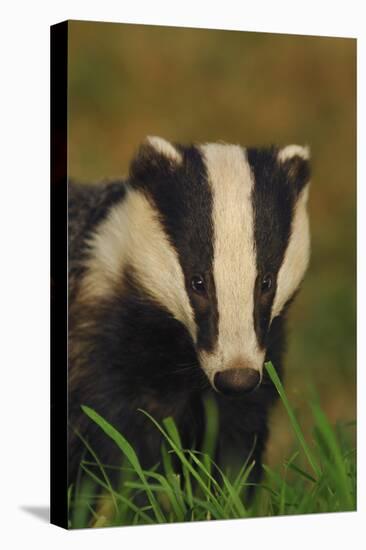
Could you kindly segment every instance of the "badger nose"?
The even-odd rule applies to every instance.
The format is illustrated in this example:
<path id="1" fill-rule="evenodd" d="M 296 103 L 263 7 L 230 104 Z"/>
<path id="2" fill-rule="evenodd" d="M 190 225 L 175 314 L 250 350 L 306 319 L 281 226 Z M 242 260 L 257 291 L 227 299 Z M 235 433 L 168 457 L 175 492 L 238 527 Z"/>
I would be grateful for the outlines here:
<path id="1" fill-rule="evenodd" d="M 231 368 L 220 371 L 217 372 L 214 377 L 214 387 L 220 392 L 226 395 L 234 395 L 243 393 L 247 393 L 255 389 L 258 385 L 260 381 L 260 374 L 257 370 L 250 368 L 245 368 L 242 367 L 238 368 Z"/>

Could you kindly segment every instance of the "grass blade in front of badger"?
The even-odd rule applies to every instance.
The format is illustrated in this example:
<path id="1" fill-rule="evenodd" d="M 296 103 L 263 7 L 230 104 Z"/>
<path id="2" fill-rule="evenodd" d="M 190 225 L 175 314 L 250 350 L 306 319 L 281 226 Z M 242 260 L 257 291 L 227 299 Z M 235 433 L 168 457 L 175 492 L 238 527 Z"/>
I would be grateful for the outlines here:
<path id="1" fill-rule="evenodd" d="M 173 435 L 173 439 L 149 413 L 140 409 L 154 424 L 163 435 L 182 463 L 182 467 L 186 468 L 188 473 L 194 478 L 207 497 L 214 503 L 217 508 L 223 511 L 222 507 L 214 494 L 209 489 L 204 481 L 197 471 L 192 465 L 190 461 L 186 458 L 184 450 L 178 445 L 174 439 L 177 433 L 176 427 L 173 429 L 173 419 L 169 418 L 164 419 L 164 425 L 169 428 L 169 430 Z M 190 492 L 190 499 L 193 499 L 193 495 L 190 481 L 188 485 Z"/>
<path id="2" fill-rule="evenodd" d="M 166 522 L 166 518 L 153 493 L 150 488 L 145 476 L 144 472 L 141 466 L 136 453 L 128 441 L 108 422 L 104 419 L 95 411 L 89 407 L 82 405 L 82 409 L 87 416 L 92 420 L 113 440 L 123 453 L 144 485 L 145 491 L 154 512 L 156 518 L 159 523 L 163 523 Z"/>
<path id="3" fill-rule="evenodd" d="M 303 434 L 299 424 L 288 400 L 282 384 L 278 376 L 276 371 L 271 362 L 265 363 L 265 367 L 271 380 L 275 386 L 285 408 L 290 420 L 292 427 L 310 465 L 315 473 L 317 478 L 321 475 L 321 470 L 314 456 L 306 442 Z"/>

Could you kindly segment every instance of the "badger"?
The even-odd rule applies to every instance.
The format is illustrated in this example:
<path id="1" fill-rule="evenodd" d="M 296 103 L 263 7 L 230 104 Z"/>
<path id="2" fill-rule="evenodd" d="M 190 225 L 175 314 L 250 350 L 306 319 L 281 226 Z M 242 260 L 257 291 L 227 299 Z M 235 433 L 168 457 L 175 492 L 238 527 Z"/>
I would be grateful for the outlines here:
<path id="1" fill-rule="evenodd" d="M 215 458 L 217 465 L 243 464 L 250 455 L 254 464 L 250 479 L 254 485 L 262 476 L 262 458 L 269 432 L 268 423 L 269 412 L 276 398 L 276 391 L 264 369 L 264 362 L 272 361 L 281 377 L 285 340 L 285 325 L 288 308 L 299 288 L 308 265 L 310 242 L 307 203 L 310 175 L 308 147 L 296 145 L 261 147 L 245 147 L 223 143 L 181 145 L 156 137 L 147 137 L 131 162 L 128 178 L 99 184 L 69 183 L 69 396 L 69 483 L 75 480 L 87 442 L 103 464 L 120 465 L 121 453 L 113 441 L 83 413 L 80 405 L 88 405 L 119 430 L 134 447 L 144 468 L 151 467 L 160 461 L 161 434 L 140 408 L 159 421 L 170 415 L 176 423 L 185 448 L 200 448 L 205 428 L 204 400 L 208 396 L 216 402 L 219 421 Z"/>

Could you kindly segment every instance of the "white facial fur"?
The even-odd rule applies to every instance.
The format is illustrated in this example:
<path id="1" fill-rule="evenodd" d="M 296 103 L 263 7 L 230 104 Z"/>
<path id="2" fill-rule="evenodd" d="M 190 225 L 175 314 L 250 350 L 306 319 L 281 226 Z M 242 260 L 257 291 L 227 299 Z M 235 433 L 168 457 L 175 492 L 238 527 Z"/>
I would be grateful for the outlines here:
<path id="1" fill-rule="evenodd" d="M 309 224 L 307 211 L 308 185 L 301 192 L 295 206 L 294 215 L 292 223 L 291 234 L 282 264 L 278 274 L 277 283 L 277 289 L 272 309 L 271 319 L 280 314 L 285 304 L 294 293 L 302 281 L 305 272 L 309 261 L 310 251 L 310 239 Z"/>
<path id="2" fill-rule="evenodd" d="M 132 267 L 139 284 L 155 301 L 167 309 L 171 315 L 186 326 L 195 342 L 196 340 L 196 328 L 193 312 L 186 292 L 183 273 L 175 250 L 171 245 L 159 220 L 157 211 L 142 192 L 130 189 L 125 200 L 113 207 L 108 217 L 100 226 L 90 242 L 91 252 L 88 264 L 88 272 L 84 278 L 79 299 L 88 301 L 112 296 L 123 290 L 123 273 L 126 266 Z"/>
<path id="3" fill-rule="evenodd" d="M 286 302 L 294 293 L 300 284 L 309 263 L 310 251 L 310 234 L 307 207 L 309 187 L 309 183 L 307 183 L 298 198 L 295 206 L 289 242 L 285 254 L 278 276 L 277 283 L 277 290 L 272 309 L 271 319 L 280 314 Z M 297 156 L 305 160 L 310 160 L 310 148 L 307 146 L 293 145 L 286 146 L 279 151 L 277 158 L 280 163 L 288 160 Z"/>
<path id="4" fill-rule="evenodd" d="M 253 178 L 243 149 L 239 146 L 215 144 L 201 146 L 213 195 L 214 261 L 213 267 L 219 315 L 218 338 L 217 345 L 213 352 L 200 354 L 202 366 L 211 381 L 217 371 L 224 369 L 237 360 L 245 362 L 253 368 L 261 372 L 265 353 L 259 348 L 253 322 L 254 294 L 254 287 L 256 276 L 256 259 L 254 247 L 254 225 L 251 195 L 253 186 Z"/>

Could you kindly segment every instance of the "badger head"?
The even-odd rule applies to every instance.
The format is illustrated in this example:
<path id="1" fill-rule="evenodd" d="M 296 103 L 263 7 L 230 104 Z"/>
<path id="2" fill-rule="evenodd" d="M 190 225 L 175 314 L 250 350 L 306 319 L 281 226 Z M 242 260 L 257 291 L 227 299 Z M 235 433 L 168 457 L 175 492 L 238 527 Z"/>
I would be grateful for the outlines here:
<path id="1" fill-rule="evenodd" d="M 131 165 L 127 197 L 114 207 L 93 238 L 89 274 L 86 287 L 96 298 L 119 290 L 123 272 L 132 269 L 137 283 L 149 297 L 186 328 L 193 342 L 200 366 L 215 389 L 224 393 L 239 393 L 254 389 L 261 381 L 270 327 L 275 318 L 280 315 L 299 287 L 307 266 L 309 257 L 309 228 L 306 208 L 309 178 L 308 148 L 295 145 L 279 148 L 244 148 L 238 145 L 210 144 L 191 146 L 174 145 L 160 138 L 150 136 L 142 145 Z"/>

